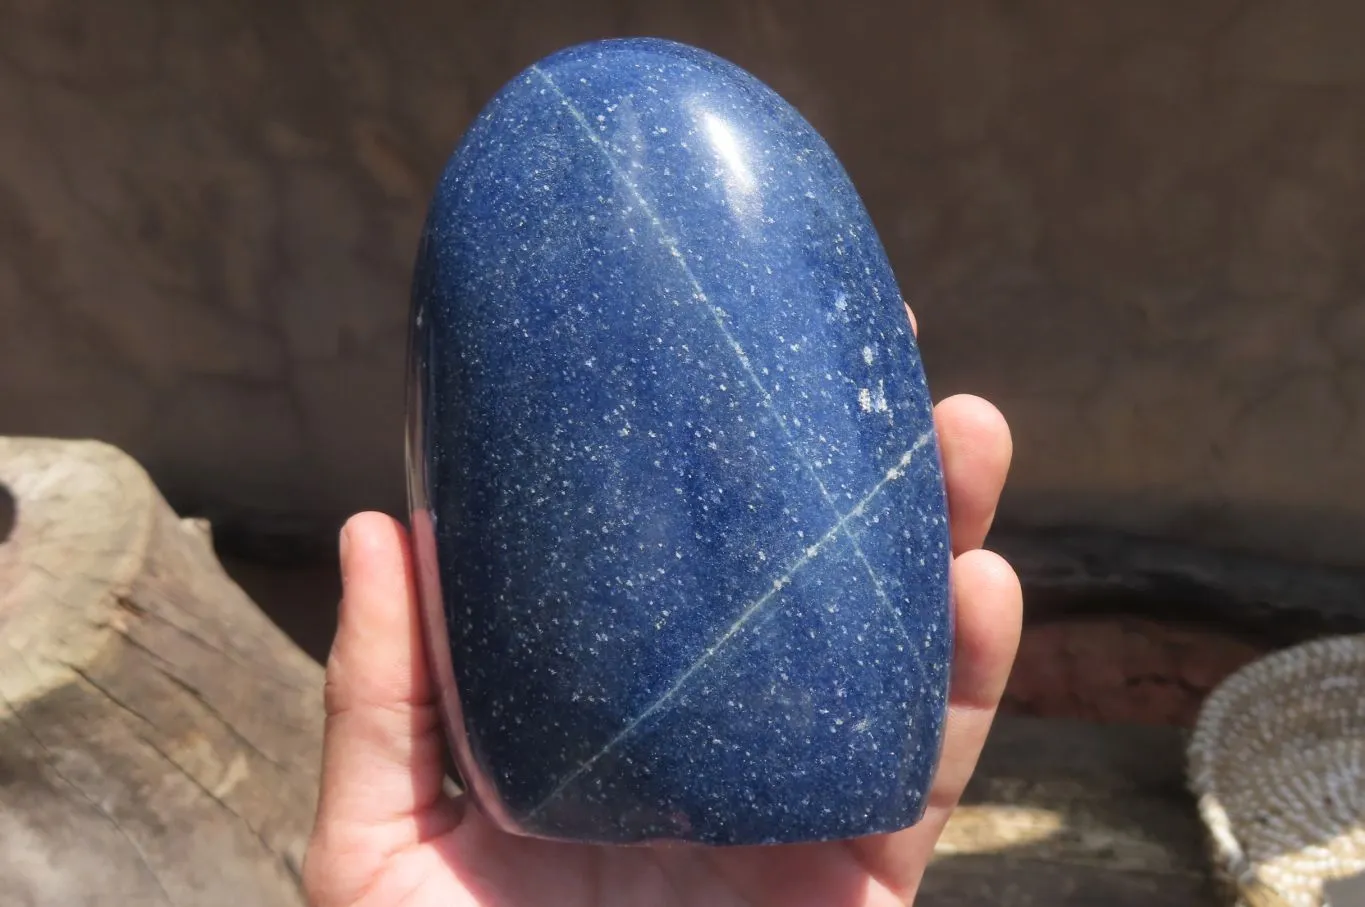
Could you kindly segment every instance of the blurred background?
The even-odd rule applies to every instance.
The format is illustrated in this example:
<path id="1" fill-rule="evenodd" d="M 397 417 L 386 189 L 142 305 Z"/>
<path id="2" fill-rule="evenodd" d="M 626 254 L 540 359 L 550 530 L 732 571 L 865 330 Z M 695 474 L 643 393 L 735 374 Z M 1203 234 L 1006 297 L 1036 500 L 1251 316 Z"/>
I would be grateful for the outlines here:
<path id="1" fill-rule="evenodd" d="M 138 458 L 179 513 L 207 517 L 228 570 L 315 659 L 325 657 L 335 611 L 334 532 L 357 509 L 404 513 L 403 396 L 408 282 L 425 205 L 440 169 L 478 107 L 525 65 L 572 42 L 642 33 L 688 41 L 732 59 L 774 86 L 824 133 L 864 197 L 920 323 L 923 354 L 935 397 L 970 391 L 992 399 L 1012 423 L 1017 458 L 992 540 L 1025 575 L 1029 623 L 1007 710 L 1119 723 L 1189 726 L 1202 695 L 1237 665 L 1306 634 L 1365 623 L 1365 7 L 1354 0 L 1146 0 L 1136 3 L 1059 0 L 865 4 L 760 0 L 504 0 L 279 0 L 0 0 L 0 434 L 102 439 Z"/>
<path id="2" fill-rule="evenodd" d="M 259 588 L 314 651 L 326 645 L 331 548 L 340 520 L 363 507 L 403 512 L 403 375 L 408 279 L 425 204 L 439 170 L 475 111 L 522 66 L 569 43 L 614 34 L 655 34 L 693 42 L 735 60 L 777 88 L 827 136 L 864 196 L 923 329 L 923 353 L 936 397 L 967 391 L 990 397 L 1012 422 L 1018 456 L 999 516 L 1005 529 L 1105 532 L 1338 570 L 1365 569 L 1365 168 L 1365 7 L 1350 0 L 1153 0 L 1139 4 L 1062 0 L 884 4 L 702 2 L 337 2 L 5 0 L 0 6 L 0 432 L 105 439 L 140 459 L 178 510 L 212 519 L 221 550 L 250 585 L 264 562 L 296 568 Z"/>

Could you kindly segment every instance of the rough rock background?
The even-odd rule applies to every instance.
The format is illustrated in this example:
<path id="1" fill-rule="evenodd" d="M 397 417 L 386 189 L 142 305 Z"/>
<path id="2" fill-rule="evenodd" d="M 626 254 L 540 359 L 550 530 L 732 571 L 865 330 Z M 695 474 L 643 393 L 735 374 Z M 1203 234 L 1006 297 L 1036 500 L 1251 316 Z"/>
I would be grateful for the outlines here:
<path id="1" fill-rule="evenodd" d="M 740 62 L 781 91 L 829 138 L 866 198 L 922 326 L 924 350 L 936 396 L 969 390 L 991 397 L 1013 422 L 1019 454 L 1001 519 L 1021 526 L 1093 526 L 1316 563 L 1365 567 L 1365 63 L 1365 6 L 1352 0 L 1152 0 L 847 4 L 742 0 L 444 2 L 331 0 L 0 0 L 0 433 L 100 437 L 138 456 L 178 508 L 210 516 L 228 540 L 326 542 L 341 516 L 363 506 L 402 510 L 402 380 L 408 273 L 429 187 L 469 118 L 499 85 L 537 57 L 574 41 L 615 34 L 659 34 L 698 43 Z"/>

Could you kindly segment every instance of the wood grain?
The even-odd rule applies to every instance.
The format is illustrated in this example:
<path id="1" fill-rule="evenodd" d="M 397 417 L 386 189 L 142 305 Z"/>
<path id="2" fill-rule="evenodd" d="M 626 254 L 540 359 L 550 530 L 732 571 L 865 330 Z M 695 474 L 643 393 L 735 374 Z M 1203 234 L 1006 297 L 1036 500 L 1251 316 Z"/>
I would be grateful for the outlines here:
<path id="1" fill-rule="evenodd" d="M 99 443 L 0 438 L 0 481 L 14 496 L 16 517 L 12 535 L 0 547 L 0 886 L 6 905 L 94 904 L 301 905 L 298 873 L 314 807 L 321 735 L 321 670 L 286 638 L 221 570 L 203 523 L 178 520 L 138 464 L 117 450 Z"/>

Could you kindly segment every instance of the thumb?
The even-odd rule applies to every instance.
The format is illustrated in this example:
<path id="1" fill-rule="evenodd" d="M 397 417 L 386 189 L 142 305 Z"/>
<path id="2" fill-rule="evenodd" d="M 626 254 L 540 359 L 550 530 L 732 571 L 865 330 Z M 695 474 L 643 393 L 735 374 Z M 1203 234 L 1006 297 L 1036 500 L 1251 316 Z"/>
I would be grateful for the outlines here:
<path id="1" fill-rule="evenodd" d="M 326 715 L 321 786 L 316 824 L 308 862 L 335 887 L 340 875 L 368 875 L 377 871 L 388 857 L 451 827 L 456 816 L 443 792 L 444 766 L 440 719 L 423 651 L 421 623 L 408 536 L 400 522 L 381 514 L 367 513 L 354 516 L 341 531 L 340 547 L 343 592 L 337 631 L 326 669 Z"/>

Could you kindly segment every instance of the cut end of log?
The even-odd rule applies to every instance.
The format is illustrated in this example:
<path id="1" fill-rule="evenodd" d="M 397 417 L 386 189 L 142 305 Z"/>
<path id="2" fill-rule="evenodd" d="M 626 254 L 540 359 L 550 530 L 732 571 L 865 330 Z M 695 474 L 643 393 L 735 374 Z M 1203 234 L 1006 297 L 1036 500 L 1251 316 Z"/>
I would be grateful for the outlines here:
<path id="1" fill-rule="evenodd" d="M 297 907 L 303 903 L 297 865 L 314 813 L 322 716 L 320 668 L 291 642 L 225 573 L 214 555 L 208 523 L 177 518 L 139 464 L 117 449 L 100 443 L 0 437 L 0 717 L 0 892 L 18 892 L 19 903 L 170 905 Z"/>

